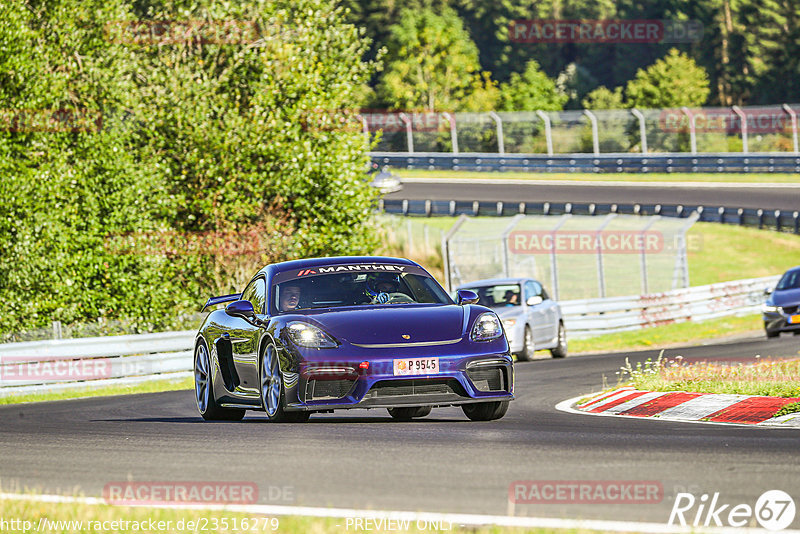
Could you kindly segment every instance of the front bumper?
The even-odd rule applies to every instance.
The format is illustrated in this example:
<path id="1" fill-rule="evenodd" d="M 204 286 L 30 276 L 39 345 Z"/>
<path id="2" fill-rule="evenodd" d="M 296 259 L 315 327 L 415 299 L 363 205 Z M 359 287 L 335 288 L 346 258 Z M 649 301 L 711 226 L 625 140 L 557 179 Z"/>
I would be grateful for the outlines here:
<path id="1" fill-rule="evenodd" d="M 790 322 L 793 317 L 799 317 L 798 313 L 792 314 L 787 314 L 783 312 L 763 312 L 762 317 L 764 322 L 765 330 L 772 332 L 789 332 L 800 331 L 800 322 Z"/>
<path id="2" fill-rule="evenodd" d="M 345 362 L 316 362 L 306 367 L 296 375 L 296 380 L 287 380 L 293 386 L 287 389 L 287 410 L 320 411 L 357 408 L 384 408 L 422 406 L 450 406 L 480 402 L 513 400 L 513 365 L 510 353 L 463 356 L 439 356 L 440 372 L 436 374 L 408 376 L 394 376 L 393 371 L 393 358 L 371 358 L 369 369 L 359 369 L 358 365 Z"/>

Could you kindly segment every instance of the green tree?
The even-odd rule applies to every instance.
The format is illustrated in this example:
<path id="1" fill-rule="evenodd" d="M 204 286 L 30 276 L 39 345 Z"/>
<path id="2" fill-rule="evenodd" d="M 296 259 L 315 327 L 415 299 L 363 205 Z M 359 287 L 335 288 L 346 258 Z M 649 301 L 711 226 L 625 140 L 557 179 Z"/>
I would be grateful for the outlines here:
<path id="1" fill-rule="evenodd" d="M 640 69 L 633 80 L 629 81 L 625 90 L 625 96 L 630 107 L 645 108 L 664 108 L 686 106 L 702 106 L 706 101 L 710 91 L 708 76 L 705 70 L 685 54 L 680 52 L 676 49 L 671 49 L 665 57 L 657 61 L 646 69 Z"/>
<path id="2" fill-rule="evenodd" d="M 581 102 L 582 108 L 592 110 L 604 110 L 623 109 L 626 107 L 623 101 L 622 87 L 618 87 L 612 91 L 604 86 L 600 86 L 589 93 Z"/>
<path id="3" fill-rule="evenodd" d="M 512 74 L 509 82 L 501 85 L 501 106 L 503 110 L 512 111 L 526 111 L 537 110 L 554 111 L 561 110 L 569 97 L 557 90 L 555 82 L 551 79 L 540 69 L 539 65 L 534 59 L 527 63 L 524 71 L 521 75 L 517 73 Z"/>
<path id="4" fill-rule="evenodd" d="M 387 105 L 396 109 L 457 110 L 463 99 L 474 90 L 477 77 L 479 85 L 481 76 L 477 48 L 470 38 L 456 12 L 448 7 L 439 14 L 428 8 L 418 10 L 404 9 L 397 24 L 391 26 L 385 59 L 385 70 L 378 87 L 378 94 Z"/>

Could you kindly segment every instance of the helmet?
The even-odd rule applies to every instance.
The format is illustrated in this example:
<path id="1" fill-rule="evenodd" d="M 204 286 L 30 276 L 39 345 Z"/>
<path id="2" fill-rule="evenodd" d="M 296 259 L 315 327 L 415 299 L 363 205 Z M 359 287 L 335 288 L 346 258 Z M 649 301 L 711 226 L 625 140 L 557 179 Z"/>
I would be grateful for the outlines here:
<path id="1" fill-rule="evenodd" d="M 378 299 L 378 296 L 383 293 L 392 293 L 398 291 L 400 284 L 400 280 L 398 275 L 389 273 L 371 273 L 367 275 L 366 284 L 366 291 L 367 295 L 374 299 Z"/>

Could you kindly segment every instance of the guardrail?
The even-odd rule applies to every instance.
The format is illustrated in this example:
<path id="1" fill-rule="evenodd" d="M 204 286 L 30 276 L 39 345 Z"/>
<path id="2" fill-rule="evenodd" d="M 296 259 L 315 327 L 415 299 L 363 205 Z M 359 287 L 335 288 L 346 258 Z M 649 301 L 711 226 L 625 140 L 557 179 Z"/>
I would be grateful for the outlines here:
<path id="1" fill-rule="evenodd" d="M 686 288 L 656 294 L 598 299 L 573 300 L 560 302 L 566 328 L 570 337 L 583 337 L 632 330 L 673 323 L 697 320 L 704 320 L 733 315 L 741 315 L 758 312 L 765 299 L 764 288 L 775 286 L 780 276 L 771 276 Z"/>
<path id="2" fill-rule="evenodd" d="M 0 344 L 0 396 L 12 394 L 35 393 L 87 387 L 93 388 L 119 384 L 128 384 L 160 378 L 181 378 L 189 375 L 192 368 L 193 345 L 195 330 L 151 334 L 113 336 Z"/>
<path id="3" fill-rule="evenodd" d="M 179 378 L 191 376 L 194 330 L 152 334 L 115 336 L 0 344 L 0 396 L 134 383 L 162 378 Z M 763 289 L 775 285 L 780 277 L 772 276 L 709 285 L 639 296 L 564 301 L 560 303 L 570 337 L 582 337 L 637 329 L 677 322 L 706 319 L 757 312 L 764 300 Z"/>
<path id="4" fill-rule="evenodd" d="M 693 205 L 584 203 L 572 202 L 520 202 L 387 199 L 378 200 L 378 210 L 388 214 L 434 216 L 455 216 L 463 214 L 474 216 L 511 216 L 519 214 L 536 215 L 605 215 L 611 213 L 643 215 L 659 215 L 669 217 L 686 218 L 697 212 L 699 222 L 712 222 L 757 227 L 761 229 L 772 229 L 800 234 L 800 211 L 772 210 L 716 206 Z"/>
<path id="5" fill-rule="evenodd" d="M 625 172 L 648 173 L 696 172 L 717 173 L 793 173 L 800 172 L 800 154 L 774 153 L 751 153 L 747 154 L 715 153 L 698 154 L 676 153 L 643 154 L 627 153 L 586 154 L 580 153 L 547 155 L 543 154 L 450 153 L 430 152 L 370 152 L 373 164 L 409 169 L 491 171 L 553 172 L 564 173 L 606 173 Z"/>

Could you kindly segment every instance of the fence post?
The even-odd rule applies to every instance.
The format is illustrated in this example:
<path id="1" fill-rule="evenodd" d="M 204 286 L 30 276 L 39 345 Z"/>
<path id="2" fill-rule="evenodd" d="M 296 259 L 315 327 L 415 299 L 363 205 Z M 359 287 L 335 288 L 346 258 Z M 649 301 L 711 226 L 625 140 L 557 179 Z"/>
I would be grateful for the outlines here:
<path id="1" fill-rule="evenodd" d="M 693 113 L 688 107 L 684 106 L 681 109 L 684 114 L 689 118 L 690 128 L 690 137 L 691 153 L 696 155 L 697 151 L 696 136 L 696 131 L 695 118 Z"/>
<path id="2" fill-rule="evenodd" d="M 565 214 L 560 217 L 557 223 L 550 232 L 551 234 L 551 277 L 554 299 L 559 300 L 559 289 L 558 282 L 557 265 L 555 239 L 557 233 L 561 226 L 567 222 L 571 215 Z"/>
<path id="3" fill-rule="evenodd" d="M 645 154 L 648 152 L 647 145 L 645 117 L 638 109 L 634 108 L 630 111 L 639 121 L 640 138 L 641 144 L 641 152 Z"/>
<path id="4" fill-rule="evenodd" d="M 749 152 L 748 147 L 748 139 L 747 120 L 745 115 L 739 106 L 734 105 L 732 108 L 733 112 L 738 116 L 741 122 L 740 132 L 741 131 L 743 145 L 742 152 L 747 153 Z"/>
<path id="5" fill-rule="evenodd" d="M 789 114 L 792 126 L 792 130 L 793 150 L 795 154 L 800 153 L 800 150 L 798 150 L 798 138 L 797 117 L 795 112 L 787 103 L 782 105 L 783 110 Z"/>
<path id="6" fill-rule="evenodd" d="M 595 232 L 595 236 L 597 253 L 597 263 L 598 279 L 600 298 L 605 298 L 605 283 L 604 276 L 603 255 L 601 233 L 606 226 L 611 222 L 611 220 L 618 215 L 614 213 L 611 213 L 606 215 L 606 216 L 601 224 Z"/>
<path id="7" fill-rule="evenodd" d="M 451 113 L 445 112 L 440 115 L 448 122 L 450 128 L 452 149 L 452 153 L 457 154 L 459 153 L 457 135 L 456 123 L 455 119 Z"/>
<path id="8" fill-rule="evenodd" d="M 398 116 L 405 125 L 406 128 L 407 142 L 408 153 L 414 153 L 413 136 L 413 131 L 412 122 L 409 116 L 405 113 L 401 112 Z"/>
<path id="9" fill-rule="evenodd" d="M 495 121 L 496 125 L 497 136 L 498 142 L 498 150 L 500 154 L 505 154 L 504 143 L 503 130 L 502 121 L 501 117 L 494 111 L 490 111 L 489 116 Z"/>
<path id="10" fill-rule="evenodd" d="M 508 238 L 511 232 L 521 218 L 525 218 L 525 214 L 518 214 L 513 217 L 511 221 L 503 231 L 502 235 L 503 251 L 503 264 L 504 274 L 506 277 L 510 277 L 510 270 L 509 265 L 510 261 L 509 256 L 509 245 Z"/>
<path id="11" fill-rule="evenodd" d="M 599 155 L 599 136 L 596 116 L 592 112 L 588 110 L 583 110 L 584 115 L 585 115 L 590 119 L 592 131 L 593 149 L 594 155 Z"/>
<path id="12" fill-rule="evenodd" d="M 648 240 L 646 234 L 654 224 L 660 220 L 662 217 L 657 215 L 652 218 L 648 224 L 646 224 L 642 231 L 642 238 L 641 263 L 642 285 L 642 294 L 648 294 L 649 290 L 648 284 L 646 252 Z M 662 236 L 662 242 L 663 240 L 663 234 Z"/>
<path id="13" fill-rule="evenodd" d="M 52 323 L 53 335 L 53 339 L 62 339 L 62 325 L 60 321 L 53 321 Z"/>
<path id="14" fill-rule="evenodd" d="M 543 121 L 545 125 L 545 132 L 547 148 L 547 154 L 552 157 L 553 154 L 553 148 L 551 128 L 551 122 L 549 116 L 542 111 L 537 109 L 536 113 Z"/>
<path id="15" fill-rule="evenodd" d="M 442 241 L 442 252 L 445 283 L 445 287 L 448 292 L 452 291 L 451 263 L 449 253 L 449 242 L 458 230 L 468 218 L 466 214 L 462 214 L 457 220 L 447 233 L 443 234 Z"/>

